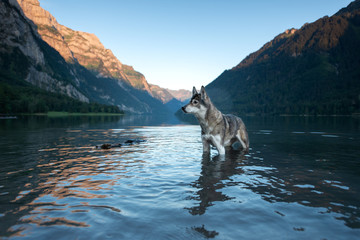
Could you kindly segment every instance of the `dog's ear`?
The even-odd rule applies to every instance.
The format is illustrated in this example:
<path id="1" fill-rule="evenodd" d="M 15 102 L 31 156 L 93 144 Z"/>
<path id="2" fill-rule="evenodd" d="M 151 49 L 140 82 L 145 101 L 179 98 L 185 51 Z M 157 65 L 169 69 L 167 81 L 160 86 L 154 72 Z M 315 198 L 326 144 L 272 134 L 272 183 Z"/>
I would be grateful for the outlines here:
<path id="1" fill-rule="evenodd" d="M 192 92 L 192 95 L 194 96 L 199 93 L 197 91 L 194 85 Z"/>
<path id="2" fill-rule="evenodd" d="M 200 91 L 201 97 L 201 99 L 205 101 L 206 100 L 208 100 L 208 96 L 205 90 L 204 86 L 201 87 L 201 93 Z"/>

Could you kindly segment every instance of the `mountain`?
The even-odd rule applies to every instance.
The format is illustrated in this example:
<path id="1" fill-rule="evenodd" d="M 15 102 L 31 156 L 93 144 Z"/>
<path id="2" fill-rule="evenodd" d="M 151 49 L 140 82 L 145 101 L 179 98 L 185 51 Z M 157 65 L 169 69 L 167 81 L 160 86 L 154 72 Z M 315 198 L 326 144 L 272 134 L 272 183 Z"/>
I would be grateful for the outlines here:
<path id="1" fill-rule="evenodd" d="M 178 90 L 174 90 L 166 89 L 168 92 L 178 100 L 182 102 L 183 102 L 191 98 L 192 97 L 192 93 L 191 91 L 182 89 Z"/>
<path id="2" fill-rule="evenodd" d="M 121 63 L 114 55 L 111 50 L 105 48 L 96 35 L 89 33 L 79 31 L 75 31 L 58 23 L 56 19 L 47 11 L 40 7 L 38 0 L 17 0 L 18 4 L 23 10 L 25 15 L 35 23 L 42 38 L 46 42 L 60 53 L 67 62 L 77 62 L 84 67 L 91 71 L 98 76 L 117 79 L 125 82 L 137 89 L 147 91 L 153 97 L 165 103 L 174 98 L 167 90 L 156 85 L 152 85 L 147 82 L 143 74 L 135 71 L 133 67 Z"/>
<path id="3" fill-rule="evenodd" d="M 156 98 L 160 100 L 165 104 L 175 98 L 174 97 L 167 89 L 162 88 L 157 85 L 150 84 L 149 86 L 152 96 L 156 96 Z"/>
<path id="4" fill-rule="evenodd" d="M 95 35 L 70 29 L 57 23 L 56 19 L 48 12 L 41 8 L 38 0 L 2 0 L 0 4 L 0 26 L 2 30 L 0 34 L 0 82 L 5 89 L 13 89 L 13 93 L 20 93 L 12 88 L 19 88 L 19 86 L 36 87 L 46 91 L 65 95 L 83 102 L 97 103 L 109 105 L 115 105 L 126 111 L 136 113 L 165 113 L 169 111 L 163 103 L 150 94 L 150 87 L 143 75 L 137 72 L 130 66 L 124 65 L 114 56 L 110 50 L 106 49 Z"/>
<path id="5" fill-rule="evenodd" d="M 12 2 L 19 4 L 26 17 L 32 21 L 36 26 L 38 32 L 44 41 L 48 43 L 52 47 L 59 52 L 62 57 L 68 62 L 77 62 L 84 67 L 102 77 L 118 79 L 126 82 L 138 89 L 149 91 L 149 86 L 143 75 L 135 71 L 133 67 L 122 64 L 114 55 L 111 50 L 105 48 L 96 35 L 89 33 L 73 30 L 58 23 L 56 19 L 47 11 L 42 8 L 38 0 L 18 0 Z"/>
<path id="6" fill-rule="evenodd" d="M 224 71 L 219 77 L 209 84 L 206 88 L 214 103 L 224 112 L 232 112 L 238 114 L 308 114 L 317 115 L 350 114 L 360 113 L 360 0 L 356 0 L 331 17 L 326 16 L 312 23 L 305 24 L 299 29 L 290 29 L 280 34 L 257 51 L 248 56 L 236 66 L 229 70 Z"/>
<path id="7" fill-rule="evenodd" d="M 0 61 L 2 69 L 1 73 L 20 77 L 29 82 L 39 86 L 46 90 L 51 90 L 55 92 L 65 93 L 69 96 L 85 102 L 89 102 L 88 97 L 84 95 L 72 80 L 76 79 L 67 79 L 68 76 L 62 76 L 63 81 L 58 81 L 53 73 L 51 75 L 48 63 L 53 61 L 45 52 L 51 53 L 52 49 L 42 43 L 39 39 L 39 35 L 33 30 L 33 26 L 29 25 L 18 10 L 14 8 L 6 1 L 1 1 L 1 12 L 0 10 L 1 17 L 0 48 L 1 57 Z M 53 52 L 53 56 L 54 60 L 58 61 L 58 67 L 68 70 L 65 62 L 56 58 L 56 53 Z M 43 71 L 39 71 L 42 67 Z"/>

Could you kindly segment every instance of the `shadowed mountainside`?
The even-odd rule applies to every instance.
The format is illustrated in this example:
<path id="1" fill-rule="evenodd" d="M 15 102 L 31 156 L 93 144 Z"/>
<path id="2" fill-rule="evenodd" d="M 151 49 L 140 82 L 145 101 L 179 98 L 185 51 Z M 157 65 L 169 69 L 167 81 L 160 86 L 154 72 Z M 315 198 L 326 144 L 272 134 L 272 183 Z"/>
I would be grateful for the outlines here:
<path id="1" fill-rule="evenodd" d="M 224 112 L 240 114 L 308 114 L 316 115 L 351 114 L 360 113 L 360 1 L 356 0 L 331 17 L 326 16 L 312 23 L 305 24 L 299 29 L 290 29 L 279 35 L 269 42 L 265 44 L 262 48 L 248 56 L 235 67 L 225 71 L 206 88 L 214 103 Z"/>

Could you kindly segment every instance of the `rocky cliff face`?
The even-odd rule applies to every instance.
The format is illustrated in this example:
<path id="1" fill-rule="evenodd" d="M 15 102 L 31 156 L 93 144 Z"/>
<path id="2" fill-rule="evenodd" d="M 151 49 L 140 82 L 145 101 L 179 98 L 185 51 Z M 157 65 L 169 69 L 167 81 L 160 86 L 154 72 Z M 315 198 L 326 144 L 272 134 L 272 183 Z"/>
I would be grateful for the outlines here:
<path id="1" fill-rule="evenodd" d="M 67 62 L 72 63 L 76 62 L 94 73 L 96 76 L 104 78 L 112 78 L 129 84 L 134 88 L 148 92 L 153 97 L 165 103 L 174 98 L 167 90 L 155 85 L 150 85 L 142 73 L 135 71 L 133 67 L 121 63 L 114 55 L 110 49 L 106 49 L 96 35 L 89 33 L 73 30 L 58 23 L 56 19 L 47 11 L 41 7 L 38 0 L 11 0 L 12 4 L 21 8 L 25 16 L 31 20 L 37 27 L 37 31 L 43 40 L 59 52 L 60 54 Z"/>
<path id="2" fill-rule="evenodd" d="M 0 83 L 5 84 L 8 88 L 24 85 L 26 81 L 34 86 L 39 87 L 47 91 L 63 94 L 85 102 L 94 102 L 102 104 L 118 106 L 122 110 L 140 114 L 147 113 L 168 113 L 167 107 L 149 94 L 150 88 L 143 75 L 135 71 L 132 67 L 121 64 L 109 50 L 105 49 L 95 35 L 71 30 L 59 24 L 48 12 L 41 8 L 37 0 L 1 0 L 0 5 Z"/>
<path id="3" fill-rule="evenodd" d="M 60 53 L 66 61 L 71 63 L 76 62 L 98 75 L 100 77 L 112 78 L 127 82 L 129 84 L 137 89 L 144 90 L 152 94 L 150 87 L 145 78 L 142 74 L 137 72 L 130 66 L 122 64 L 114 55 L 111 50 L 105 48 L 96 35 L 89 33 L 73 30 L 58 23 L 56 19 L 47 11 L 42 8 L 37 0 L 12 0 L 13 3 L 17 2 L 18 6 L 22 9 L 25 15 L 36 24 L 38 32 L 42 38 L 46 42 Z"/>
<path id="4" fill-rule="evenodd" d="M 51 46 L 55 49 L 63 56 L 65 60 L 70 61 L 74 61 L 74 58 L 71 52 L 66 43 L 64 43 L 62 36 L 58 34 L 57 29 L 60 29 L 62 26 L 58 24 L 55 18 L 47 11 L 41 8 L 38 0 L 10 0 L 10 3 L 15 6 L 22 10 L 21 12 L 29 19 L 31 19 L 33 23 L 37 25 L 37 30 L 39 34 L 43 39 L 45 41 Z"/>
<path id="5" fill-rule="evenodd" d="M 27 69 L 7 69 L 16 72 L 22 72 L 24 80 L 48 91 L 62 93 L 82 101 L 88 102 L 89 100 L 79 89 L 76 82 L 70 82 L 58 81 L 51 70 L 48 68 L 45 54 L 39 43 L 37 33 L 33 30 L 32 26 L 28 24 L 22 16 L 22 12 L 15 9 L 6 1 L 0 1 L 0 29 L 2 30 L 0 33 L 0 53 L 4 56 L 10 56 L 17 52 L 16 56 L 20 58 L 19 53 L 23 54 L 26 58 L 26 62 L 28 66 L 21 66 Z M 0 58 L 0 65 L 5 66 L 9 61 L 3 58 Z M 11 64 L 10 68 L 15 67 L 15 64 Z M 11 4 L 15 4 L 13 0 Z M 44 71 L 39 70 L 44 68 Z"/>

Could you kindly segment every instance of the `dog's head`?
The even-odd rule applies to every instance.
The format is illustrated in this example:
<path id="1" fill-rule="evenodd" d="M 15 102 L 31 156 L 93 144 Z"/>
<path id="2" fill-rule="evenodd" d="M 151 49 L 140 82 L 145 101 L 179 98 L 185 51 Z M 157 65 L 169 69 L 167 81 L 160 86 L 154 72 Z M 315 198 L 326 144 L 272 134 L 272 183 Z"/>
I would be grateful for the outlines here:
<path id="1" fill-rule="evenodd" d="M 186 113 L 191 113 L 197 115 L 201 115 L 199 114 L 203 113 L 205 114 L 210 104 L 210 100 L 205 90 L 204 86 L 202 86 L 201 89 L 200 93 L 198 93 L 195 87 L 193 87 L 192 96 L 189 103 L 181 108 Z"/>

